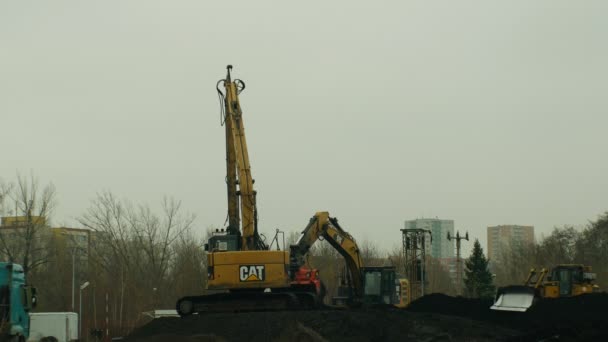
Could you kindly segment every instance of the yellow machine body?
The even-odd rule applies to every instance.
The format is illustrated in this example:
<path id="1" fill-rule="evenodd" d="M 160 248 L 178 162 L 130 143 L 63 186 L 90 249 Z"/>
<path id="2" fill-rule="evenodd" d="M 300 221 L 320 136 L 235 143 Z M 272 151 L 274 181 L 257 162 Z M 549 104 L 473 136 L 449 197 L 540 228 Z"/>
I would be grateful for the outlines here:
<path id="1" fill-rule="evenodd" d="M 579 264 L 561 264 L 553 268 L 551 272 L 543 267 L 539 273 L 534 269 L 531 270 L 528 277 L 523 285 L 514 285 L 505 287 L 498 289 L 495 303 L 490 308 L 495 310 L 525 312 L 537 301 L 546 298 L 553 298 L 570 297 L 599 291 L 599 287 L 595 282 L 596 274 L 592 273 L 591 266 L 587 266 Z"/>
<path id="2" fill-rule="evenodd" d="M 595 275 L 592 271 L 591 266 L 587 266 L 575 264 L 563 264 L 556 267 L 552 270 L 550 279 L 545 280 L 541 278 L 540 280 L 541 284 L 536 287 L 540 288 L 540 295 L 544 298 L 555 298 L 571 296 L 576 296 L 588 293 L 599 292 L 599 287 L 595 282 Z"/>
<path id="3" fill-rule="evenodd" d="M 231 251 L 207 253 L 209 276 L 206 289 L 213 290 L 246 289 L 285 288 L 289 287 L 290 280 L 288 275 L 289 265 L 289 252 L 285 251 L 278 251 L 262 250 L 260 251 Z"/>
<path id="4" fill-rule="evenodd" d="M 555 282 L 549 282 L 543 286 L 541 294 L 543 298 L 560 298 L 560 288 L 559 283 Z M 594 291 L 594 286 L 576 284 L 572 286 L 572 293 L 568 296 L 576 296 L 588 293 L 592 293 L 596 291 Z"/>
<path id="5" fill-rule="evenodd" d="M 409 280 L 405 279 L 398 279 L 397 281 L 396 290 L 398 302 L 395 305 L 396 307 L 401 308 L 406 308 L 411 302 L 411 292 Z"/>

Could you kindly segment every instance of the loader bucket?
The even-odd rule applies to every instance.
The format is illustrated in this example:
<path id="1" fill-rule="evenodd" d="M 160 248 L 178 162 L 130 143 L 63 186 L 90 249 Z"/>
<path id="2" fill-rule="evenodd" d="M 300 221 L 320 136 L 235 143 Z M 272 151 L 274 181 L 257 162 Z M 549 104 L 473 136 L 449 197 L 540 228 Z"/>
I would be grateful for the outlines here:
<path id="1" fill-rule="evenodd" d="M 536 291 L 534 288 L 527 286 L 507 286 L 509 287 L 500 288 L 497 293 L 495 303 L 491 307 L 492 310 L 524 312 L 528 310 L 534 303 L 536 296 Z"/>

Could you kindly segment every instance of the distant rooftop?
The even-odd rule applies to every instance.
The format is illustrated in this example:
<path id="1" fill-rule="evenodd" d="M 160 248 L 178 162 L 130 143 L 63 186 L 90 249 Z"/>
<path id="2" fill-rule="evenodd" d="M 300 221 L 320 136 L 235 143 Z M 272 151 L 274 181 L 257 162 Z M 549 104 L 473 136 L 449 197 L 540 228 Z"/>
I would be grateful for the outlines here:
<path id="1" fill-rule="evenodd" d="M 0 227 L 6 228 L 8 227 L 12 228 L 26 225 L 28 222 L 28 216 L 8 216 L 0 218 Z M 46 218 L 39 216 L 30 216 L 31 222 L 37 225 L 46 225 Z"/>

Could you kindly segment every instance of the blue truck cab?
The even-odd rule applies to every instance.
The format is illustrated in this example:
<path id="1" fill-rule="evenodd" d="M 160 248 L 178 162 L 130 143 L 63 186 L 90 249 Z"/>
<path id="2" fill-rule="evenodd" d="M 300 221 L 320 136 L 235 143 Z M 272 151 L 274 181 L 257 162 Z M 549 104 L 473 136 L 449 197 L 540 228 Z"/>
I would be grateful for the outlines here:
<path id="1" fill-rule="evenodd" d="M 24 271 L 22 266 L 18 264 L 7 262 L 0 262 L 0 341 L 21 342 L 25 342 L 29 336 L 30 323 L 29 312 L 36 306 L 36 289 L 26 284 Z"/>

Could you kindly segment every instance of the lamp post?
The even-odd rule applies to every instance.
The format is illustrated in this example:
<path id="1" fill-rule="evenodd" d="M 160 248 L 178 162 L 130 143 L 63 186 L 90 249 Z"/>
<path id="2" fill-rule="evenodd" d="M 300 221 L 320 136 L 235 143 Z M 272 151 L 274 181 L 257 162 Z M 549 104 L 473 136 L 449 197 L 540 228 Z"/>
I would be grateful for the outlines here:
<path id="1" fill-rule="evenodd" d="M 75 264 L 76 246 L 72 246 L 72 298 L 71 307 L 73 313 L 75 310 Z M 65 232 L 60 233 L 66 236 L 70 236 L 71 239 L 71 235 Z"/>
<path id="2" fill-rule="evenodd" d="M 79 340 L 81 340 L 82 320 L 82 292 L 89 284 L 89 282 L 87 281 L 81 285 L 80 288 L 80 295 L 79 306 L 80 304 L 79 313 L 79 327 L 78 336 Z"/>
<path id="3" fill-rule="evenodd" d="M 72 301 L 71 305 L 72 311 L 73 313 L 75 310 L 75 260 L 76 250 L 74 247 L 72 250 Z"/>

